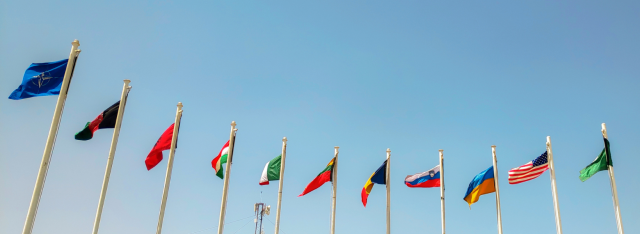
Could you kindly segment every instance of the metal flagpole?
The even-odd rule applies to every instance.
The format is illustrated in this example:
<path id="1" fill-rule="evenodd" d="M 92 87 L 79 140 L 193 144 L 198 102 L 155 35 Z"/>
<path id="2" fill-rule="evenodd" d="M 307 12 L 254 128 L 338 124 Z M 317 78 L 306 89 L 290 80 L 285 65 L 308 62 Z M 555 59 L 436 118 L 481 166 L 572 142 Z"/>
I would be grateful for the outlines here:
<path id="1" fill-rule="evenodd" d="M 80 52 L 81 51 L 77 49 L 80 44 L 78 40 L 73 40 L 72 46 L 62 83 L 61 90 L 58 97 L 50 129 L 46 143 L 44 152 L 30 204 L 22 234 L 32 234 L 33 227 L 46 177 L 58 130 L 61 117 L 64 107 L 75 65 L 76 60 Z"/>
<path id="2" fill-rule="evenodd" d="M 276 215 L 275 228 L 275 234 L 279 234 L 281 204 L 282 196 L 283 181 L 285 168 L 286 149 L 287 145 L 287 138 L 283 137 L 282 141 L 283 141 L 282 149 L 281 164 L 280 172 L 279 185 L 278 198 Z"/>
<path id="3" fill-rule="evenodd" d="M 173 132 L 168 162 L 163 193 L 157 228 L 157 234 L 161 234 L 164 216 L 166 203 L 168 195 L 172 171 L 174 157 L 177 141 L 180 124 L 182 113 L 182 109 L 183 105 L 180 101 L 177 105 L 177 110 Z"/>
<path id="4" fill-rule="evenodd" d="M 236 124 L 235 121 L 232 121 L 231 126 L 231 130 L 229 144 L 229 149 L 228 153 L 227 162 L 225 166 L 225 171 L 223 189 L 222 201 L 218 229 L 218 234 L 222 234 L 224 227 L 224 221 L 226 213 L 227 198 L 229 182 L 230 171 L 232 162 L 236 133 L 237 129 L 235 128 Z"/>
<path id="5" fill-rule="evenodd" d="M 387 220 L 386 218 L 387 226 L 387 234 L 390 234 L 390 179 L 389 181 L 390 173 L 390 149 L 388 148 L 386 152 L 387 152 L 387 156 L 386 175 L 385 181 L 387 192 L 387 210 L 386 214 Z"/>
<path id="6" fill-rule="evenodd" d="M 497 211 L 498 229 L 498 233 L 500 234 L 504 233 L 502 231 L 501 211 L 500 204 L 499 186 L 498 179 L 498 173 L 497 164 L 496 149 L 495 151 L 496 146 L 492 145 L 493 164 L 494 172 L 494 178 L 495 184 L 494 182 L 496 193 L 496 203 Z"/>
<path id="7" fill-rule="evenodd" d="M 610 178 L 611 187 L 613 198 L 614 207 L 618 232 L 620 234 L 624 234 L 623 224 L 622 223 L 619 203 L 616 183 L 615 179 L 614 170 L 613 166 L 609 162 L 608 170 Z M 607 132 L 606 125 L 605 123 L 602 123 L 602 130 L 601 130 L 604 138 L 608 140 L 608 136 Z M 611 157 L 609 150 L 606 151 L 608 158 L 612 158 Z M 606 149 L 606 144 L 605 147 Z"/>
<path id="8" fill-rule="evenodd" d="M 111 172 L 113 162 L 120 131 L 123 116 L 126 104 L 127 99 L 131 86 L 129 86 L 130 80 L 126 79 L 125 78 L 122 92 L 118 111 L 115 125 L 110 149 L 106 168 L 101 191 L 96 215 L 95 219 L 92 233 L 97 234 L 99 228 L 103 207 Z"/>
<path id="9" fill-rule="evenodd" d="M 334 150 L 334 158 L 335 158 L 333 167 L 332 184 L 332 200 L 331 227 L 331 234 L 335 234 L 335 227 L 336 207 L 336 202 L 337 182 L 337 178 L 338 160 L 338 156 L 339 150 L 338 152 L 339 147 L 335 145 Z"/>
<path id="10" fill-rule="evenodd" d="M 562 234 L 561 216 L 560 215 L 558 198 L 557 193 L 557 187 L 555 174 L 555 170 L 553 158 L 552 147 L 551 143 L 550 136 L 547 136 L 547 140 L 546 144 L 547 148 L 547 153 L 549 165 L 551 181 L 554 206 L 557 234 Z"/>
<path id="11" fill-rule="evenodd" d="M 444 179 L 443 158 L 443 151 L 441 148 L 439 151 L 440 175 L 440 182 L 441 202 L 441 216 L 442 234 L 445 234 L 445 195 Z"/>

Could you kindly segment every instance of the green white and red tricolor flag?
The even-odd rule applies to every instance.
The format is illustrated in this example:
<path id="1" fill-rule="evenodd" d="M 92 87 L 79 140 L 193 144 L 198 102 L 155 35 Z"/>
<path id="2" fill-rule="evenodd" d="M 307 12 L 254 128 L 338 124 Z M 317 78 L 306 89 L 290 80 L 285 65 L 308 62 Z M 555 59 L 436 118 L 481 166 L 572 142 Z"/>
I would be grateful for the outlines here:
<path id="1" fill-rule="evenodd" d="M 223 163 L 227 163 L 227 160 L 229 152 L 229 141 L 227 141 L 220 151 L 216 158 L 215 157 L 212 161 L 212 166 L 213 168 L 216 172 L 216 176 L 217 176 L 222 179 L 224 178 L 224 174 L 222 165 Z"/>
<path id="2" fill-rule="evenodd" d="M 270 180 L 271 181 L 280 180 L 281 161 L 282 155 L 280 155 L 270 161 L 266 164 L 261 176 L 259 183 L 261 185 L 268 185 Z"/>
<path id="3" fill-rule="evenodd" d="M 318 176 L 307 185 L 302 193 L 297 197 L 303 196 L 316 189 L 323 185 L 323 184 L 327 182 L 332 181 L 333 172 L 336 158 L 334 157 L 325 168 L 325 169 L 318 174 Z"/>

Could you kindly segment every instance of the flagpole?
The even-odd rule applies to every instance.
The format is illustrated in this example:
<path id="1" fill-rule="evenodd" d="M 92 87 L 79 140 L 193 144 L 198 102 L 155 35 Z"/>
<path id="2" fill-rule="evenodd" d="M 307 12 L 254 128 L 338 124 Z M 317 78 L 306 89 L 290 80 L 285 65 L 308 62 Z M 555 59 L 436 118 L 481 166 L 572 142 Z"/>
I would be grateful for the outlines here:
<path id="1" fill-rule="evenodd" d="M 338 161 L 339 147 L 335 145 L 334 150 L 334 156 L 335 158 L 333 167 L 332 184 L 332 200 L 331 227 L 331 234 L 335 234 L 335 227 L 336 207 L 336 203 L 337 183 L 337 177 Z"/>
<path id="2" fill-rule="evenodd" d="M 558 198 L 557 191 L 557 187 L 556 180 L 554 163 L 551 143 L 550 136 L 547 136 L 547 143 L 546 141 L 548 159 L 550 172 L 551 181 L 554 206 L 556 224 L 557 234 L 562 234 L 561 216 L 560 215 Z"/>
<path id="3" fill-rule="evenodd" d="M 440 175 L 440 182 L 441 202 L 441 216 L 442 234 L 445 234 L 445 195 L 444 179 L 443 158 L 443 151 L 441 148 L 439 151 Z"/>
<path id="4" fill-rule="evenodd" d="M 613 198 L 614 207 L 618 232 L 620 234 L 624 234 L 623 224 L 622 223 L 619 203 L 617 189 L 614 172 L 614 168 L 610 162 L 608 162 L 608 170 L 610 178 L 611 187 Z M 607 132 L 606 125 L 605 123 L 602 123 L 602 130 L 601 130 L 604 138 L 608 140 L 608 136 Z M 611 158 L 611 156 L 609 150 L 608 150 L 606 145 L 605 144 L 605 148 L 607 151 L 607 158 Z"/>
<path id="5" fill-rule="evenodd" d="M 46 143 L 35 186 L 30 203 L 25 223 L 23 229 L 23 234 L 31 234 L 33 229 L 37 212 L 45 181 L 57 135 L 58 130 L 61 117 L 63 111 L 75 65 L 76 60 L 80 52 L 77 48 L 80 46 L 79 42 L 77 39 L 72 42 L 72 48 L 68 60 L 60 92 L 57 101 L 50 129 Z"/>
<path id="6" fill-rule="evenodd" d="M 182 109 L 183 105 L 180 101 L 177 105 L 177 110 L 175 119 L 173 132 L 171 145 L 168 162 L 167 164 L 167 168 L 164 187 L 161 204 L 157 228 L 157 234 L 161 234 L 164 216 L 166 203 L 167 200 L 170 183 L 175 152 L 182 113 Z"/>
<path id="7" fill-rule="evenodd" d="M 281 164 L 280 172 L 279 185 L 278 197 L 277 208 L 275 226 L 275 234 L 279 234 L 280 214 L 281 206 L 282 194 L 283 182 L 285 167 L 286 150 L 287 144 L 287 138 L 283 137 L 282 141 L 283 141 L 282 149 Z"/>
<path id="8" fill-rule="evenodd" d="M 388 147 L 387 151 L 387 155 L 386 174 L 385 182 L 387 190 L 387 210 L 386 214 L 387 230 L 386 234 L 390 234 L 390 179 L 389 181 L 390 173 L 390 150 Z"/>
<path id="9" fill-rule="evenodd" d="M 128 95 L 128 94 L 132 86 L 129 86 L 130 80 L 126 79 L 125 78 L 122 92 L 118 111 L 115 125 L 110 149 L 106 168 L 101 191 L 96 215 L 95 219 L 92 233 L 97 234 L 99 228 L 103 207 L 111 172 L 113 162 L 120 131 L 122 119 L 124 112 Z"/>
<path id="10" fill-rule="evenodd" d="M 224 221 L 226 213 L 227 198 L 229 182 L 230 171 L 232 162 L 233 152 L 236 134 L 237 129 L 235 128 L 236 124 L 235 121 L 232 121 L 231 126 L 231 130 L 229 144 L 229 150 L 227 160 L 225 167 L 225 171 L 223 189 L 222 201 L 218 229 L 218 234 L 222 234 L 224 227 Z"/>
<path id="11" fill-rule="evenodd" d="M 493 165 L 494 170 L 494 174 L 495 184 L 494 182 L 496 193 L 496 203 L 497 211 L 498 229 L 498 233 L 500 234 L 504 233 L 502 231 L 502 224 L 501 213 L 500 200 L 499 189 L 498 176 L 497 161 L 495 145 L 492 145 Z"/>

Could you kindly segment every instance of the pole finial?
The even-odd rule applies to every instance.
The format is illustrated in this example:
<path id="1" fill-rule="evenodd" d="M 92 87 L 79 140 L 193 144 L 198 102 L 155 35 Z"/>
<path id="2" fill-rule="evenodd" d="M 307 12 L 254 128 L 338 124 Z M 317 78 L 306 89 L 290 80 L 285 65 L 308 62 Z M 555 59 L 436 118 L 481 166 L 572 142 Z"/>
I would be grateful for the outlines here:
<path id="1" fill-rule="evenodd" d="M 390 148 L 387 148 L 386 152 L 389 153 L 391 152 Z"/>
<path id="2" fill-rule="evenodd" d="M 493 145 L 490 147 L 495 148 L 496 148 L 496 145 Z"/>
<path id="3" fill-rule="evenodd" d="M 79 46 L 80 45 L 79 40 L 75 39 L 72 43 L 72 45 Z"/>
<path id="4" fill-rule="evenodd" d="M 439 152 L 443 152 L 443 149 L 439 149 Z"/>
<path id="5" fill-rule="evenodd" d="M 282 141 L 285 142 L 287 142 L 287 137 L 283 137 Z"/>
<path id="6" fill-rule="evenodd" d="M 339 149 L 339 146 L 334 146 L 335 149 Z"/>
<path id="7" fill-rule="evenodd" d="M 235 120 L 234 122 L 233 120 L 231 123 L 231 127 L 232 125 L 235 129 L 236 124 Z"/>
<path id="8" fill-rule="evenodd" d="M 178 102 L 177 106 L 181 108 L 183 107 L 183 106 L 182 102 Z"/>
<path id="9" fill-rule="evenodd" d="M 131 80 L 127 79 L 122 80 L 127 84 L 131 82 Z"/>

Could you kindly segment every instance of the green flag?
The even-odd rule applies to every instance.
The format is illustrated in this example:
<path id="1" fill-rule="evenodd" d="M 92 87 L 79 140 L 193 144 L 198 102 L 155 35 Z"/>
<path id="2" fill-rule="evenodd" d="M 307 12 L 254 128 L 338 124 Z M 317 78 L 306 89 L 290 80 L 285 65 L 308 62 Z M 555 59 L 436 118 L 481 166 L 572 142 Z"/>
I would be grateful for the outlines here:
<path id="1" fill-rule="evenodd" d="M 259 182 L 260 185 L 268 185 L 270 181 L 279 180 L 280 178 L 281 164 L 282 155 L 280 155 L 268 162 L 265 166 Z"/>
<path id="2" fill-rule="evenodd" d="M 612 166 L 612 163 L 610 150 L 609 143 L 608 139 L 604 138 L 605 147 L 598 157 L 590 164 L 587 167 L 580 171 L 580 180 L 584 182 L 599 171 L 608 170 L 608 166 Z"/>

